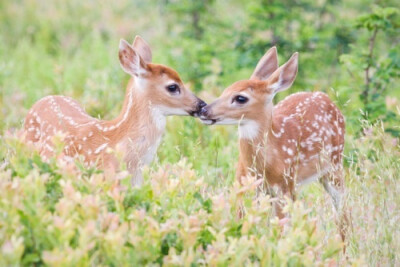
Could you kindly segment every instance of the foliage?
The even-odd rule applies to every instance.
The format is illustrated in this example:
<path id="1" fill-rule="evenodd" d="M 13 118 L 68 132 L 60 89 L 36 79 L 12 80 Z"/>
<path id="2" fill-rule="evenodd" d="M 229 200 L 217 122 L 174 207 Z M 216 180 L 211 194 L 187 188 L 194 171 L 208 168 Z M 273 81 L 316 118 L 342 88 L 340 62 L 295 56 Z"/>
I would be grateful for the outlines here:
<path id="1" fill-rule="evenodd" d="M 400 54 L 399 41 L 399 13 L 396 0 L 312 1 L 241 0 L 87 1 L 63 1 L 20 0 L 0 2 L 0 158 L 0 265 L 204 265 L 330 265 L 399 265 L 400 235 L 398 228 L 400 215 L 399 158 L 399 82 Z M 48 94 L 63 94 L 73 97 L 83 104 L 92 116 L 113 119 L 120 111 L 128 77 L 121 71 L 117 56 L 118 42 L 121 37 L 131 41 L 136 33 L 142 35 L 152 47 L 155 61 L 173 67 L 197 94 L 207 102 L 211 101 L 233 82 L 249 77 L 258 60 L 270 46 L 277 45 L 281 65 L 295 50 L 300 52 L 298 77 L 292 88 L 275 96 L 275 102 L 296 91 L 326 91 L 346 116 L 347 129 L 345 155 L 347 194 L 347 204 L 352 213 L 353 223 L 345 256 L 338 234 L 330 199 L 316 183 L 299 192 L 298 201 L 288 204 L 289 222 L 278 221 L 272 216 L 270 203 L 275 200 L 264 196 L 254 199 L 254 184 L 249 180 L 244 197 L 247 214 L 243 219 L 236 219 L 239 187 L 234 179 L 238 152 L 236 127 L 207 127 L 192 118 L 169 118 L 165 137 L 158 151 L 158 158 L 145 174 L 145 186 L 139 189 L 130 188 L 128 175 L 124 170 L 108 176 L 98 170 L 84 168 L 80 162 L 70 165 L 54 158 L 44 163 L 33 148 L 20 141 L 17 137 L 28 109 L 35 101 Z"/>
<path id="2" fill-rule="evenodd" d="M 355 26 L 360 29 L 365 29 L 369 32 L 368 45 L 360 46 L 353 45 L 353 50 L 352 54 L 341 55 L 341 60 L 347 67 L 354 77 L 364 75 L 364 82 L 358 85 L 360 93 L 360 99 L 363 105 L 363 114 L 365 119 L 369 119 L 371 122 L 375 122 L 379 119 L 386 121 L 399 121 L 394 112 L 387 109 L 386 104 L 385 97 L 388 93 L 388 87 L 400 76 L 400 51 L 397 45 L 386 51 L 376 50 L 378 34 L 398 33 L 400 29 L 400 20 L 399 16 L 400 10 L 395 8 L 387 8 L 375 7 L 372 13 L 360 16 L 355 22 Z M 389 127 L 391 133 L 396 136 L 399 136 L 400 132 Z"/>
<path id="3" fill-rule="evenodd" d="M 109 176 L 99 173 L 87 176 L 73 164 L 67 164 L 61 160 L 48 164 L 40 161 L 35 151 L 25 147 L 15 137 L 9 136 L 4 140 L 9 146 L 1 152 L 9 153 L 10 162 L 2 166 L 0 173 L 2 228 L 1 233 L 1 265 L 25 264 L 74 265 L 106 265 L 163 263 L 167 265 L 206 264 L 232 264 L 236 265 L 258 263 L 262 265 L 301 264 L 330 264 L 336 262 L 342 247 L 337 234 L 324 240 L 324 233 L 309 210 L 302 206 L 301 202 L 292 203 L 288 208 L 291 213 L 291 221 L 285 225 L 285 231 L 281 234 L 279 221 L 271 218 L 271 199 L 267 196 L 254 200 L 254 186 L 251 180 L 245 188 L 249 191 L 245 197 L 247 216 L 240 221 L 235 217 L 238 206 L 238 192 L 243 193 L 243 189 L 236 183 L 219 188 L 213 188 L 194 172 L 189 164 L 184 159 L 167 169 L 160 168 L 150 172 L 143 188 L 131 188 L 126 171 Z M 33 165 L 27 166 L 24 162 L 35 159 Z"/>

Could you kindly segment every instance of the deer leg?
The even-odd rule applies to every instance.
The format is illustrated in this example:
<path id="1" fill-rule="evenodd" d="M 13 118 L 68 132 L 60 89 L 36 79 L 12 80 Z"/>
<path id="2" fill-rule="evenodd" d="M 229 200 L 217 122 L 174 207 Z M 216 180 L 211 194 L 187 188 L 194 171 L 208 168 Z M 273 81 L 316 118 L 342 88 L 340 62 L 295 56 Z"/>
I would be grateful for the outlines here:
<path id="1" fill-rule="evenodd" d="M 333 205 L 336 211 L 339 212 L 340 208 L 341 208 L 343 195 L 343 190 L 342 186 L 339 186 L 336 184 L 330 179 L 325 176 L 323 178 L 322 176 L 321 182 L 326 192 L 331 196 L 333 203 Z"/>
<path id="2" fill-rule="evenodd" d="M 278 187 L 278 191 L 275 195 L 277 196 L 278 200 L 278 201 L 274 203 L 274 207 L 276 215 L 279 219 L 283 219 L 287 216 L 283 213 L 283 209 L 286 204 L 285 196 L 286 197 L 287 197 L 293 201 L 296 199 L 294 191 L 294 181 L 291 175 L 287 177 L 285 177 L 285 184 Z"/>
<path id="3" fill-rule="evenodd" d="M 283 209 L 287 203 L 286 204 L 285 196 L 289 197 L 289 199 L 294 200 L 295 200 L 295 197 L 291 194 L 293 193 L 284 193 L 283 195 L 282 193 L 280 197 L 278 197 L 278 201 L 274 203 L 274 207 L 276 216 L 280 219 L 283 219 L 287 216 L 285 215 L 287 214 L 283 213 Z"/>
<path id="4" fill-rule="evenodd" d="M 141 187 L 143 183 L 143 179 L 142 170 L 140 169 L 138 170 L 136 170 L 132 175 L 131 181 L 131 185 L 134 187 Z"/>
<path id="5" fill-rule="evenodd" d="M 337 218 L 337 222 L 342 241 L 345 241 L 346 236 L 348 229 L 350 225 L 350 218 L 344 202 L 344 193 L 345 189 L 344 185 L 343 172 L 341 168 L 338 170 L 336 170 L 322 177 L 320 181 L 325 189 L 331 197 L 333 202 L 333 205 L 335 209 Z"/>

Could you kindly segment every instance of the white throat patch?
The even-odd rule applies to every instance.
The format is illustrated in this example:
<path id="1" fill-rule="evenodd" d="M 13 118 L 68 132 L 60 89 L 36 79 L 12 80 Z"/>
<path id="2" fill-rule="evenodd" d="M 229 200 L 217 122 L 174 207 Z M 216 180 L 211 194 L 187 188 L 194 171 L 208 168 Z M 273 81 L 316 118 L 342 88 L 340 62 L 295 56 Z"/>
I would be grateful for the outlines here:
<path id="1" fill-rule="evenodd" d="M 156 107 L 152 107 L 151 110 L 153 122 L 155 123 L 157 129 L 160 130 L 165 130 L 166 124 L 166 117 L 160 109 Z"/>
<path id="2" fill-rule="evenodd" d="M 251 140 L 257 137 L 259 133 L 259 125 L 257 122 L 250 120 L 240 123 L 239 126 L 239 135 L 240 139 L 247 139 Z"/>

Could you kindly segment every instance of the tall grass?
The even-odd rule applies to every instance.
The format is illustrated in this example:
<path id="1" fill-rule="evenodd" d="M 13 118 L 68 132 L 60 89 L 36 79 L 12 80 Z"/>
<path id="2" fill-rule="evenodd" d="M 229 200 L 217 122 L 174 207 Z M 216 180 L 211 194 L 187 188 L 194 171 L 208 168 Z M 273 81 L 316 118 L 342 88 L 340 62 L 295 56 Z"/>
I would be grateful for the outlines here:
<path id="1" fill-rule="evenodd" d="M 144 187 L 133 189 L 129 186 L 129 176 L 125 170 L 108 176 L 95 170 L 81 169 L 75 165 L 53 159 L 50 163 L 42 162 L 36 152 L 14 137 L 5 137 L 2 152 L 7 161 L 0 169 L 1 215 L 2 265 L 25 264 L 76 265 L 130 265 L 145 264 L 188 265 L 192 264 L 231 265 L 253 264 L 258 265 L 330 265 L 343 260 L 341 254 L 342 244 L 336 231 L 327 235 L 312 209 L 304 207 L 301 201 L 289 204 L 290 220 L 283 225 L 271 216 L 271 199 L 267 196 L 254 199 L 255 184 L 251 181 L 243 188 L 237 183 L 222 181 L 219 186 L 207 183 L 204 177 L 197 175 L 188 161 L 183 159 L 176 163 L 148 170 Z M 239 202 L 237 196 L 244 194 L 246 217 L 240 220 L 236 217 Z"/>
<path id="2" fill-rule="evenodd" d="M 14 132 L 20 128 L 29 107 L 40 98 L 48 94 L 64 94 L 78 99 L 92 116 L 110 119 L 117 115 L 121 107 L 127 78 L 119 68 L 117 53 L 118 41 L 121 37 L 129 39 L 139 32 L 151 43 L 156 62 L 167 64 L 177 69 L 181 67 L 173 57 L 180 51 L 164 49 L 163 42 L 166 38 L 164 25 L 159 17 L 162 13 L 152 1 L 147 4 L 125 1 L 59 1 L 47 2 L 27 0 L 0 2 L 0 178 L 0 266 L 45 264 L 54 266 L 87 265 L 222 265 L 289 266 L 310 265 L 334 266 L 344 264 L 394 266 L 399 265 L 400 237 L 400 191 L 399 178 L 400 168 L 398 140 L 384 133 L 382 125 L 364 125 L 365 131 L 362 137 L 347 134 L 345 155 L 346 185 L 346 201 L 352 217 L 352 226 L 348 236 L 346 255 L 342 251 L 343 245 L 338 234 L 331 200 L 318 183 L 301 189 L 297 202 L 288 203 L 289 221 L 279 221 L 272 216 L 270 203 L 275 200 L 265 196 L 256 199 L 253 180 L 241 189 L 234 178 L 238 152 L 236 127 L 207 127 L 192 118 L 169 118 L 167 132 L 159 149 L 157 160 L 146 170 L 144 187 L 137 189 L 130 188 L 128 173 L 123 170 L 112 175 L 93 169 L 85 169 L 79 161 L 71 165 L 54 158 L 48 163 L 42 162 L 36 151 L 21 141 Z M 224 88 L 214 80 L 219 67 L 217 59 L 209 69 L 217 69 L 205 79 L 201 97 L 210 101 Z M 238 195 L 243 189 L 246 215 L 242 220 L 237 218 Z M 243 79 L 249 70 L 237 70 Z"/>

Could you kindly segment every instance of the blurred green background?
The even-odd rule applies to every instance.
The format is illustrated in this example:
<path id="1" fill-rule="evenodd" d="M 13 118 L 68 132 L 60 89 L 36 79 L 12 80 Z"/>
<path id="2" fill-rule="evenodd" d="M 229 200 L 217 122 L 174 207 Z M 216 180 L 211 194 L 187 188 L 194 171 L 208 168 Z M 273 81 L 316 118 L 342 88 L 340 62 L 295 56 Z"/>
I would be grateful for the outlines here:
<path id="1" fill-rule="evenodd" d="M 362 258 L 372 265 L 397 265 L 400 234 L 398 230 L 400 199 L 399 176 L 400 170 L 398 140 L 400 133 L 399 102 L 400 90 L 400 13 L 398 0 L 369 1 L 365 0 L 304 0 L 300 1 L 276 0 L 196 0 L 130 1 L 126 0 L 80 1 L 1 0 L 0 8 L 0 161 L 8 163 L 14 180 L 43 166 L 52 178 L 58 167 L 47 167 L 37 158 L 33 160 L 39 167 L 33 167 L 31 160 L 21 145 L 6 143 L 4 136 L 21 128 L 27 111 L 34 102 L 49 94 L 63 94 L 77 99 L 92 116 L 111 120 L 120 112 L 127 82 L 129 78 L 120 68 L 117 54 L 120 37 L 132 42 L 135 35 L 140 35 L 152 46 L 154 62 L 167 65 L 177 70 L 184 82 L 204 100 L 211 101 L 233 82 L 248 78 L 258 61 L 271 46 L 277 46 L 280 64 L 284 63 L 294 51 L 299 51 L 299 72 L 293 87 L 275 97 L 277 103 L 287 95 L 299 91 L 323 91 L 328 93 L 346 116 L 347 129 L 345 155 L 346 179 L 349 190 L 349 206 L 353 209 L 354 232 L 350 237 L 348 254 L 352 260 Z M 168 120 L 167 131 L 150 173 L 164 170 L 184 157 L 188 169 L 204 179 L 210 190 L 208 200 L 221 192 L 231 192 L 238 152 L 236 126 L 206 127 L 193 118 L 173 117 Z M 327 198 L 322 189 L 316 185 L 307 188 L 299 197 L 312 209 L 308 211 L 322 220 L 322 227 L 331 238 L 336 231 L 332 224 L 332 214 L 327 211 Z M 42 262 L 42 247 L 30 244 L 28 237 L 22 257 L 25 263 Z M 53 189 L 60 186 L 57 181 L 50 185 L 45 199 L 57 202 L 60 196 L 52 196 Z M 23 236 L 30 237 L 27 225 Z M 2 175 L 9 173 L 4 163 Z M 14 235 L 14 230 L 9 230 L 5 237 Z M 14 221 L 10 221 L 7 227 L 13 228 Z M 106 194 L 95 191 L 103 199 Z M 193 199 L 188 195 L 188 206 Z M 321 207 L 315 207 L 315 203 L 322 203 Z M 17 215 L 11 219 L 19 220 Z M 321 248 L 315 241 L 314 246 Z"/>
<path id="2" fill-rule="evenodd" d="M 313 91 L 318 90 L 327 91 L 339 104 L 349 118 L 356 121 L 362 107 L 374 118 L 388 118 L 387 102 L 394 106 L 385 96 L 397 96 L 399 87 L 400 45 L 398 1 L 367 1 L 363 0 L 343 1 L 330 0 L 308 1 L 281 1 L 265 0 L 251 1 L 227 0 L 177 1 L 168 0 L 160 1 L 44 1 L 0 1 L 0 81 L 2 108 L 0 129 L 19 126 L 28 108 L 40 98 L 48 94 L 65 94 L 79 99 L 92 115 L 110 118 L 117 114 L 121 106 L 127 77 L 120 68 L 117 56 L 118 42 L 121 37 L 131 41 L 137 33 L 145 38 L 153 48 L 154 62 L 165 64 L 175 68 L 192 89 L 210 99 L 220 94 L 225 87 L 235 81 L 249 77 L 259 58 L 273 45 L 277 46 L 281 65 L 296 51 L 300 52 L 299 74 L 293 87 L 286 94 L 302 90 Z M 365 101 L 358 96 L 366 89 L 365 70 L 369 65 L 370 73 L 369 89 L 370 93 Z M 370 42 L 376 30 L 371 56 Z M 277 95 L 276 102 L 284 97 L 285 93 Z"/>
<path id="3" fill-rule="evenodd" d="M 276 45 L 281 65 L 296 51 L 300 52 L 299 73 L 291 89 L 276 96 L 276 102 L 292 92 L 322 90 L 329 94 L 346 116 L 348 133 L 358 137 L 362 131 L 360 119 L 372 122 L 384 120 L 385 130 L 395 137 L 399 136 L 399 119 L 397 111 L 399 90 L 400 49 L 399 10 L 397 1 L 367 1 L 363 0 L 347 1 L 324 0 L 316 1 L 275 1 L 271 0 L 245 1 L 208 0 L 202 1 L 126 1 L 39 1 L 0 1 L 0 99 L 2 103 L 0 117 L 0 130 L 20 128 L 29 107 L 40 98 L 49 94 L 62 94 L 70 96 L 81 102 L 92 116 L 110 119 L 118 114 L 122 106 L 125 89 L 129 77 L 120 68 L 117 55 L 119 38 L 124 38 L 130 41 L 138 34 L 147 40 L 153 50 L 154 62 L 170 66 L 178 71 L 186 84 L 207 101 L 211 101 L 233 82 L 248 78 L 258 61 L 269 47 Z M 236 127 L 205 127 L 191 118 L 172 118 L 166 138 L 158 153 L 161 161 L 176 162 L 182 156 L 190 158 L 196 169 L 203 173 L 208 172 L 211 165 L 213 172 L 226 164 L 224 173 L 231 177 L 234 171 L 231 156 L 237 154 L 236 148 L 226 144 L 236 142 Z M 209 164 L 203 164 L 201 157 Z M 197 153 L 206 149 L 206 153 Z M 213 151 L 210 158 L 208 151 Z"/>
<path id="4" fill-rule="evenodd" d="M 385 130 L 395 137 L 399 136 L 399 118 L 396 109 L 398 104 L 400 59 L 400 23 L 398 1 L 393 0 L 375 1 L 356 0 L 352 1 L 321 0 L 317 1 L 280 1 L 268 0 L 246 1 L 239 0 L 129 1 L 40 1 L 0 1 L 0 97 L 1 103 L 0 130 L 20 128 L 29 107 L 40 98 L 49 94 L 62 94 L 70 96 L 81 102 L 92 116 L 110 119 L 116 116 L 121 108 L 128 77 L 120 68 L 117 56 L 119 38 L 124 38 L 130 41 L 138 34 L 145 38 L 153 49 L 154 62 L 170 66 L 178 71 L 186 84 L 207 101 L 211 101 L 233 82 L 248 78 L 258 61 L 269 47 L 276 45 L 281 65 L 296 51 L 300 52 L 299 73 L 291 89 L 276 96 L 276 102 L 293 92 L 322 90 L 329 94 L 346 116 L 348 133 L 357 136 L 362 133 L 361 120 L 373 123 L 383 119 Z M 235 155 L 237 149 L 229 150 L 225 144 L 236 139 L 235 127 L 204 127 L 190 118 L 172 118 L 166 138 L 159 152 L 159 159 L 174 162 L 183 156 L 191 158 L 195 167 L 201 171 L 209 170 L 206 164 L 196 166 L 197 158 L 202 156 L 218 170 L 218 154 Z M 218 151 L 216 158 L 211 160 L 207 153 L 193 153 L 194 150 L 210 149 Z M 230 160 L 226 167 L 227 172 L 233 169 Z"/>

